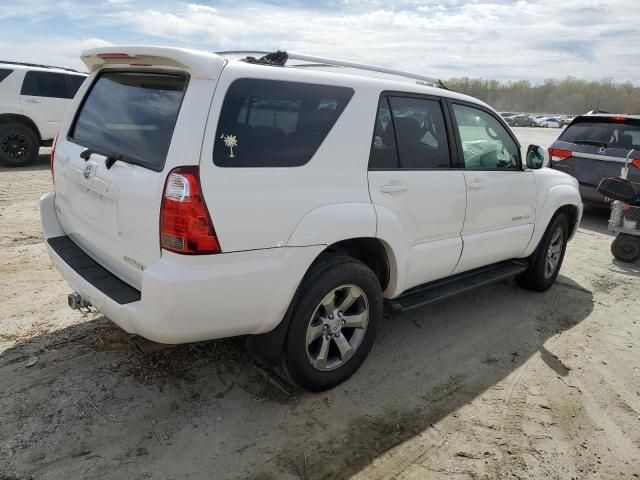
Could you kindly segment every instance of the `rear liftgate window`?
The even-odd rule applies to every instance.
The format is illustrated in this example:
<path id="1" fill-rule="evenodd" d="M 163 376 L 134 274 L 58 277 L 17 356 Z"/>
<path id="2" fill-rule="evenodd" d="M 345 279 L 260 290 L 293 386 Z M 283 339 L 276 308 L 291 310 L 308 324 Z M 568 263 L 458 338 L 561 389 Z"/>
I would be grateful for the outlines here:
<path id="1" fill-rule="evenodd" d="M 188 80 L 185 75 L 135 72 L 106 72 L 100 75 L 85 99 L 69 137 L 73 141 L 90 149 L 96 153 L 158 171 L 163 168 Z"/>
<path id="2" fill-rule="evenodd" d="M 334 125 L 353 95 L 352 88 L 290 82 L 249 79 L 239 79 L 231 84 L 224 101 L 217 130 L 213 156 L 215 165 L 223 167 L 291 167 L 303 165 L 309 161 Z"/>
<path id="3" fill-rule="evenodd" d="M 621 122 L 591 121 L 586 121 L 582 122 L 578 121 L 566 129 L 559 138 L 561 141 L 598 147 L 609 148 L 616 148 L 624 150 L 640 149 L 640 124 L 634 124 Z"/>

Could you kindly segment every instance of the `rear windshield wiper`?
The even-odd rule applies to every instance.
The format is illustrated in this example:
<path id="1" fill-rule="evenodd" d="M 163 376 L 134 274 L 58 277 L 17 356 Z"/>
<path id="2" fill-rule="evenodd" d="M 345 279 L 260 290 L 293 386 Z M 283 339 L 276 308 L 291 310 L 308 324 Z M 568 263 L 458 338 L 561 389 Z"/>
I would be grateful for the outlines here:
<path id="1" fill-rule="evenodd" d="M 608 144 L 605 142 L 592 140 L 582 139 L 577 139 L 579 140 L 574 140 L 573 143 L 578 144 L 582 144 L 589 145 L 597 147 L 608 148 Z"/>

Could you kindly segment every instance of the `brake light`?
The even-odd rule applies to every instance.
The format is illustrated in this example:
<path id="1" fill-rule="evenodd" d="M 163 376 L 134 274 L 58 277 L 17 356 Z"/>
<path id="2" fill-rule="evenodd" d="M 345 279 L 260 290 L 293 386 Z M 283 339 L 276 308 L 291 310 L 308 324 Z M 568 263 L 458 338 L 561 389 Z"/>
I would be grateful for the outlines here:
<path id="1" fill-rule="evenodd" d="M 125 53 L 100 53 L 102 54 L 97 54 L 97 57 L 103 59 L 118 59 L 135 58 L 130 55 Z"/>
<path id="2" fill-rule="evenodd" d="M 640 169 L 640 159 L 634 159 L 633 161 L 632 159 L 631 166 L 632 164 L 635 168 Z"/>
<path id="3" fill-rule="evenodd" d="M 166 181 L 162 202 L 160 216 L 160 238 L 161 248 L 174 252 L 184 254 L 212 254 L 221 252 L 220 246 L 200 188 L 199 175 L 199 169 L 196 165 L 187 167 L 178 167 L 170 172 Z"/>
<path id="4" fill-rule="evenodd" d="M 626 121 L 626 117 L 622 116 L 613 116 L 612 118 L 611 116 L 611 121 L 614 122 L 622 122 Z"/>
<path id="5" fill-rule="evenodd" d="M 54 165 L 55 153 L 58 135 L 57 133 L 55 137 L 52 144 L 52 148 L 50 156 L 50 168 L 52 179 L 52 181 L 55 185 Z"/>
<path id="6" fill-rule="evenodd" d="M 548 149 L 551 161 L 559 161 L 563 160 L 572 156 L 572 151 L 560 149 L 550 148 Z"/>

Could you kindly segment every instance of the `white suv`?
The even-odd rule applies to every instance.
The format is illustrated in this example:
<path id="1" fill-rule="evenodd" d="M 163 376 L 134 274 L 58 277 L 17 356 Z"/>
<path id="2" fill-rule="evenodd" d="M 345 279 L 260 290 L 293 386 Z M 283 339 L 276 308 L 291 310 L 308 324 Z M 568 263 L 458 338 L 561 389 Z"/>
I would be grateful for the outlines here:
<path id="1" fill-rule="evenodd" d="M 58 131 L 60 124 L 73 97 L 86 78 L 86 74 L 69 69 L 24 63 L 0 61 L 0 165 L 11 167 L 24 166 L 36 160 L 40 146 L 51 146 L 52 141 Z"/>
<path id="2" fill-rule="evenodd" d="M 396 80 L 373 76 L 371 71 L 401 74 L 381 68 L 281 52 L 256 59 L 232 60 L 226 55 L 170 48 L 142 47 L 110 47 L 86 51 L 81 56 L 91 72 L 64 120 L 53 156 L 54 191 L 41 198 L 41 214 L 49 255 L 75 292 L 68 297 L 72 308 L 95 307 L 124 329 L 157 342 L 176 344 L 246 334 L 250 351 L 266 365 L 279 365 L 290 380 L 310 390 L 325 390 L 345 380 L 360 366 L 372 347 L 385 304 L 399 310 L 417 307 L 472 288 L 517 274 L 518 284 L 539 291 L 549 288 L 557 276 L 566 247 L 582 216 L 582 205 L 575 178 L 545 167 L 549 156 L 543 148 L 531 146 L 524 162 L 515 136 L 494 109 L 477 100 L 442 88 L 424 86 L 431 79 L 410 73 Z"/>

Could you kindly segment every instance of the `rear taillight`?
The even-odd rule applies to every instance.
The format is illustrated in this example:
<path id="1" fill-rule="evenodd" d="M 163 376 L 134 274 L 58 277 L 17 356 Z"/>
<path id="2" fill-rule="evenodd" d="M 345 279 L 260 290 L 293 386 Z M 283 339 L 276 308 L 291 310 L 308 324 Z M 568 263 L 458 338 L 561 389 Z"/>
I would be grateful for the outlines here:
<path id="1" fill-rule="evenodd" d="M 640 169 L 640 159 L 635 159 L 631 161 L 631 166 L 632 164 L 635 168 Z"/>
<path id="2" fill-rule="evenodd" d="M 58 135 L 57 133 L 55 137 L 52 144 L 52 148 L 50 156 L 50 167 L 52 179 L 52 180 L 55 185 L 54 165 L 55 153 Z"/>
<path id="3" fill-rule="evenodd" d="M 199 168 L 194 166 L 176 168 L 169 173 L 166 182 L 162 201 L 160 217 L 160 226 L 161 248 L 174 252 L 184 254 L 212 254 L 221 252 L 220 246 L 200 188 L 199 175 Z"/>
<path id="4" fill-rule="evenodd" d="M 572 156 L 572 152 L 568 150 L 550 148 L 548 149 L 550 158 L 551 161 L 559 161 L 563 160 Z"/>

